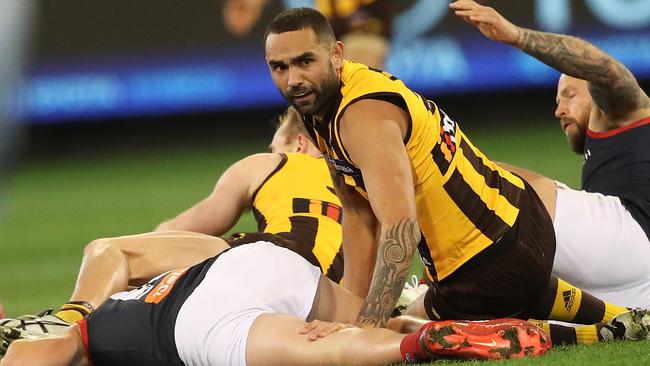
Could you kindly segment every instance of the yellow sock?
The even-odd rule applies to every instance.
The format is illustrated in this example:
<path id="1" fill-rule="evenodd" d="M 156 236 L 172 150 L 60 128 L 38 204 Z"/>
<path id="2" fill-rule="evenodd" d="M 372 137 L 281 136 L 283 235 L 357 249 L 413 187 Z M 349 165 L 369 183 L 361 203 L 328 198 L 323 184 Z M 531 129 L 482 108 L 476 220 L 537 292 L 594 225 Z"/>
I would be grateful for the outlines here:
<path id="1" fill-rule="evenodd" d="M 551 334 L 550 325 L 548 321 L 544 321 L 535 319 L 528 319 L 528 321 L 537 326 L 543 329 L 546 333 L 550 335 Z"/>
<path id="2" fill-rule="evenodd" d="M 547 321 L 543 321 L 530 319 L 528 321 L 543 329 L 551 338 L 554 345 L 558 346 L 562 345 L 591 344 L 602 341 L 598 336 L 599 329 L 600 329 L 605 325 L 599 324 L 580 326 L 575 327 L 557 324 L 551 324 Z"/>
<path id="3" fill-rule="evenodd" d="M 621 313 L 629 311 L 629 309 L 628 308 L 604 302 L 605 306 L 605 313 L 602 320 L 601 319 L 601 323 L 606 323 L 610 321 L 613 317 Z"/>
<path id="4" fill-rule="evenodd" d="M 78 322 L 93 311 L 94 311 L 93 307 L 89 304 L 85 302 L 81 301 L 71 301 L 64 304 L 54 315 L 64 321 L 71 324 Z"/>
<path id="5" fill-rule="evenodd" d="M 570 322 L 574 319 L 580 307 L 582 299 L 582 290 L 558 278 L 558 284 L 556 292 L 556 295 L 553 306 L 548 318 L 550 319 Z"/>
<path id="6" fill-rule="evenodd" d="M 577 344 L 592 344 L 599 342 L 597 333 L 598 329 L 596 325 L 587 325 L 583 326 L 576 327 L 576 332 Z"/>

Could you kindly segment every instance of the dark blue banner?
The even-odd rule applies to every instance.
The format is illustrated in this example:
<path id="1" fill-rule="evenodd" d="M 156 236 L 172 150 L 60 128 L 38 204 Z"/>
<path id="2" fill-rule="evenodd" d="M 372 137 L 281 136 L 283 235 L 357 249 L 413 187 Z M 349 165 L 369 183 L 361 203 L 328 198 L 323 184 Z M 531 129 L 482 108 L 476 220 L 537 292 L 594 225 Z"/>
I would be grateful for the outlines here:
<path id="1" fill-rule="evenodd" d="M 284 105 L 283 101 L 271 81 L 264 59 L 261 35 L 265 24 L 283 7 L 298 5 L 318 6 L 321 2 L 305 0 L 270 1 L 255 24 L 246 29 L 240 24 L 230 24 L 226 16 L 229 10 L 227 0 L 213 6 L 224 13 L 194 17 L 196 34 L 204 34 L 216 20 L 226 22 L 216 29 L 214 35 L 197 37 L 190 48 L 172 42 L 176 28 L 160 31 L 154 48 L 134 35 L 125 34 L 126 44 L 121 50 L 119 42 L 104 42 L 115 47 L 99 57 L 92 37 L 103 40 L 103 29 L 87 32 L 88 44 L 68 55 L 53 57 L 65 45 L 49 46 L 64 41 L 44 37 L 42 55 L 37 59 L 20 92 L 20 108 L 26 120 L 37 123 L 230 110 L 237 110 Z M 448 1 L 429 0 L 411 1 L 388 18 L 391 29 L 384 33 L 390 46 L 384 67 L 412 88 L 430 97 L 480 91 L 492 91 L 547 87 L 556 84 L 558 73 L 516 49 L 488 41 L 476 29 L 450 14 L 447 9 Z M 640 80 L 650 80 L 650 0 L 587 0 L 583 2 L 563 0 L 539 0 L 523 2 L 492 1 L 495 8 L 502 4 L 504 14 L 518 24 L 551 31 L 576 34 L 593 42 L 626 64 Z M 147 52 L 133 52 L 141 44 Z M 360 1 L 348 0 L 339 3 L 354 4 Z M 342 17 L 335 14 L 331 18 L 333 22 Z M 57 28 L 54 20 L 48 27 Z M 337 9 L 320 9 L 331 13 Z M 382 0 L 369 1 L 378 5 Z M 202 9 L 193 9 L 198 15 Z"/>

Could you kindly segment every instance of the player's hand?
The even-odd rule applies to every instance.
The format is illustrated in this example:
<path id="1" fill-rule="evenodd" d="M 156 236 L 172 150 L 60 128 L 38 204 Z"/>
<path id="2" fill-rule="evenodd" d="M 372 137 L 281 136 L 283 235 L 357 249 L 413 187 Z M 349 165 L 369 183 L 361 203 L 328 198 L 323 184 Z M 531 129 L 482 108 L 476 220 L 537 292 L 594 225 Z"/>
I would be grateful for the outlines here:
<path id="1" fill-rule="evenodd" d="M 492 40 L 513 45 L 519 40 L 520 28 L 510 22 L 495 10 L 491 7 L 479 5 L 475 1 L 469 0 L 460 0 L 452 3 L 448 6 L 454 11 L 455 15 L 459 16 L 467 22 L 477 27 L 483 35 Z"/>
<path id="2" fill-rule="evenodd" d="M 354 325 L 350 324 L 343 323 L 337 322 L 330 322 L 317 320 L 313 320 L 306 325 L 301 331 L 300 329 L 300 334 L 307 334 L 309 341 L 315 341 L 321 338 L 323 338 L 335 332 L 345 329 L 350 328 L 354 328 Z"/>

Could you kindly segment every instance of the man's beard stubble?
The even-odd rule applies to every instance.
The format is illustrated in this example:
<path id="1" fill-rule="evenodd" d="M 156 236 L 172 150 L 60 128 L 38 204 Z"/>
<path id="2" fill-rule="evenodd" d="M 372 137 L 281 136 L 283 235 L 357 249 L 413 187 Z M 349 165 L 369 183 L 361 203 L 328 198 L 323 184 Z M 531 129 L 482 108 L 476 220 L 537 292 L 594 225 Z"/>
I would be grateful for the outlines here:
<path id="1" fill-rule="evenodd" d="M 578 132 L 574 134 L 567 135 L 566 137 L 572 151 L 577 154 L 581 155 L 585 153 L 586 136 L 586 128 L 582 128 L 580 127 Z"/>
<path id="2" fill-rule="evenodd" d="M 310 90 L 315 93 L 315 97 L 314 104 L 307 109 L 307 110 L 293 101 L 290 94 L 298 94 L 295 92 L 286 94 L 285 98 L 303 117 L 310 118 L 314 116 L 323 116 L 326 111 L 330 106 L 336 94 L 339 92 L 341 83 L 340 79 L 331 64 L 329 66 L 329 71 L 327 76 L 323 81 L 319 89 Z"/>

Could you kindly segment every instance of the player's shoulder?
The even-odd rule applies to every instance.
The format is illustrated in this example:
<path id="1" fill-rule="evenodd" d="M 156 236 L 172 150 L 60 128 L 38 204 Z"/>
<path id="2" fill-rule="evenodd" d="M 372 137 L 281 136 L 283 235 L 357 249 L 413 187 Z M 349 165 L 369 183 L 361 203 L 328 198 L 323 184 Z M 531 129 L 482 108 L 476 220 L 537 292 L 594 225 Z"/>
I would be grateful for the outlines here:
<path id="1" fill-rule="evenodd" d="M 279 163 L 286 159 L 286 154 L 270 153 L 258 153 L 256 154 L 250 155 L 238 161 L 237 163 L 233 164 L 233 167 L 238 167 L 244 169 L 263 169 L 267 167 L 275 168 Z"/>
<path id="2" fill-rule="evenodd" d="M 259 153 L 245 157 L 231 166 L 229 170 L 232 176 L 236 177 L 241 183 L 248 182 L 252 192 L 269 176 L 280 168 L 286 161 L 286 154 L 268 153 Z"/>

